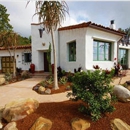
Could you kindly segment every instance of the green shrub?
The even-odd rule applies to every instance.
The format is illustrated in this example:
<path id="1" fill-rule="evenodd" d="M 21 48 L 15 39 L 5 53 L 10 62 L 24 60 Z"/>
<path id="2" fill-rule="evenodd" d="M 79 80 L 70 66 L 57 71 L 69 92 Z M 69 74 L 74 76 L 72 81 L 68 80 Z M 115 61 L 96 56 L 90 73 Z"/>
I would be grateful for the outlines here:
<path id="1" fill-rule="evenodd" d="M 48 87 L 48 86 L 45 80 L 44 80 L 40 82 L 40 85 L 44 87 Z"/>
<path id="2" fill-rule="evenodd" d="M 46 83 L 51 84 L 53 83 L 53 77 L 51 75 L 46 81 Z"/>
<path id="3" fill-rule="evenodd" d="M 72 82 L 73 76 L 74 74 L 70 72 L 68 72 L 67 75 L 68 82 Z"/>
<path id="4" fill-rule="evenodd" d="M 21 73 L 21 78 L 24 79 L 30 78 L 30 76 L 28 72 L 28 70 L 27 72 L 26 70 Z"/>
<path id="5" fill-rule="evenodd" d="M 66 84 L 67 82 L 67 78 L 68 77 L 64 76 L 60 78 L 59 81 L 60 84 Z"/>
<path id="6" fill-rule="evenodd" d="M 58 71 L 57 72 L 58 76 L 58 80 L 64 76 L 66 75 L 66 74 L 65 70 L 61 70 L 63 69 L 59 66 L 57 69 Z"/>
<path id="7" fill-rule="evenodd" d="M 5 80 L 7 81 L 11 81 L 13 78 L 12 74 L 8 72 L 6 73 L 5 74 Z"/>
<path id="8" fill-rule="evenodd" d="M 81 100 L 83 101 L 85 105 L 80 107 L 79 109 L 81 112 L 85 112 L 86 114 L 90 115 L 92 120 L 97 120 L 102 117 L 100 116 L 106 112 L 111 112 L 115 109 L 114 108 L 111 104 L 111 101 L 115 98 L 103 98 L 104 95 L 112 92 L 113 85 L 112 87 L 110 84 L 110 83 L 112 80 L 112 74 L 110 70 L 110 73 L 108 73 L 104 70 L 100 70 L 98 69 L 94 71 L 89 71 L 85 72 L 77 73 L 74 75 L 73 80 L 72 93 L 68 93 L 67 97 L 68 96 L 72 99 L 78 101 L 76 100 Z"/>

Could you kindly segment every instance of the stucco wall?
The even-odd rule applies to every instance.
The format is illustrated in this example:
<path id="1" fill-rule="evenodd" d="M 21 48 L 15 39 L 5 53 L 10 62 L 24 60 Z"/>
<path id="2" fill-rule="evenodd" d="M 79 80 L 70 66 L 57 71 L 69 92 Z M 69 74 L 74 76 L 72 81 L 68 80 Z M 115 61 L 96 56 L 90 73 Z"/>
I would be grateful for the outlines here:
<path id="1" fill-rule="evenodd" d="M 39 33 L 39 29 L 41 28 L 40 25 L 36 24 L 38 25 L 31 25 L 31 29 L 32 43 L 32 63 L 35 64 L 35 70 L 38 71 L 43 71 L 44 69 L 44 61 L 43 63 L 44 59 L 44 52 L 45 52 L 47 51 L 49 46 L 49 42 L 51 42 L 51 40 L 49 34 L 45 34 L 47 33 L 44 31 L 43 32 L 42 38 L 40 38 Z"/>
<path id="2" fill-rule="evenodd" d="M 89 69 L 89 70 L 93 69 L 93 65 L 98 65 L 103 69 L 110 69 L 113 67 L 114 59 L 115 58 L 117 57 L 117 42 L 121 37 L 114 34 L 108 33 L 103 31 L 97 30 L 90 28 L 78 28 L 80 29 L 75 29 L 69 30 L 59 31 L 59 35 L 60 53 L 60 61 L 59 61 L 61 68 L 67 71 L 74 71 L 74 68 L 76 68 L 76 69 L 81 66 L 83 70 L 85 70 Z M 111 61 L 93 61 L 93 40 L 95 39 L 107 41 L 112 43 L 112 48 Z M 75 40 L 76 42 L 76 61 L 74 62 L 69 62 L 68 57 L 68 50 L 67 43 Z"/>
<path id="3" fill-rule="evenodd" d="M 38 71 L 44 71 L 44 52 L 47 52 L 49 48 L 49 44 L 51 43 L 52 45 L 52 41 L 50 33 L 47 33 L 46 30 L 44 31 L 43 32 L 42 38 L 40 38 L 39 33 L 39 29 L 40 29 L 42 25 L 41 26 L 38 24 L 32 24 L 31 27 L 32 44 L 32 63 L 35 64 L 35 70 Z M 56 48 L 57 56 L 58 58 L 58 35 L 57 37 L 58 33 L 56 31 L 54 34 L 54 39 L 56 44 Z M 53 53 L 51 56 L 51 64 L 53 64 Z M 52 50 L 53 50 L 53 46 L 51 45 Z M 58 61 L 57 59 L 57 63 L 58 65 Z M 52 51 L 51 51 L 52 53 L 54 52 Z"/>
<path id="4" fill-rule="evenodd" d="M 59 52 L 60 50 L 59 61 L 60 67 L 65 70 L 68 71 L 74 72 L 75 67 L 77 70 L 79 67 L 83 67 L 81 68 L 85 69 L 85 39 L 86 29 L 84 28 L 82 29 L 76 29 L 63 31 L 59 31 Z M 76 41 L 76 61 L 69 61 L 68 48 L 68 43 L 72 41 Z"/>
<path id="5" fill-rule="evenodd" d="M 86 64 L 85 62 L 86 69 L 93 69 L 93 65 L 98 65 L 103 69 L 108 69 L 110 70 L 113 66 L 114 58 L 117 58 L 117 43 L 118 41 L 121 37 L 114 34 L 103 31 L 92 29 L 94 28 L 89 28 L 87 29 L 86 40 Z M 112 43 L 111 57 L 111 61 L 93 61 L 93 41 L 94 39 L 103 41 L 107 41 Z"/>

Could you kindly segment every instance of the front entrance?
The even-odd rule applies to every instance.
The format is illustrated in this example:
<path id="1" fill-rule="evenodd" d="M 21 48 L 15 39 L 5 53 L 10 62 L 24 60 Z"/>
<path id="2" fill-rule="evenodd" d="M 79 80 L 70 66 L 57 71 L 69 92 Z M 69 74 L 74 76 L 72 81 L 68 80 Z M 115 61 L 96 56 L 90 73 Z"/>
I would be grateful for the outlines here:
<path id="1" fill-rule="evenodd" d="M 44 72 L 49 72 L 49 63 L 47 59 L 47 52 L 44 52 Z"/>

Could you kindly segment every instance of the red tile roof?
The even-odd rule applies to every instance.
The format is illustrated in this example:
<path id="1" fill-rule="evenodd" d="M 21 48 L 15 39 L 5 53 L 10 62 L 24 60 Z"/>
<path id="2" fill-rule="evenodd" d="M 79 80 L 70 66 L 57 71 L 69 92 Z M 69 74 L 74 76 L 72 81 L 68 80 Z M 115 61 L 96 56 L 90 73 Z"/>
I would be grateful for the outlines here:
<path id="1" fill-rule="evenodd" d="M 31 48 L 31 45 L 20 45 L 15 48 L 17 49 L 26 49 Z M 0 50 L 6 50 L 5 47 L 0 47 Z M 12 47 L 9 48 L 12 49 Z"/>
<path id="2" fill-rule="evenodd" d="M 123 36 L 121 35 L 125 35 L 125 33 L 119 31 L 114 29 L 112 29 L 108 27 L 104 27 L 104 26 L 93 23 L 90 21 L 89 22 L 85 22 L 80 24 L 74 25 L 63 27 L 58 29 L 58 31 L 68 30 L 80 28 L 90 27 L 93 28 L 100 30 L 107 31 L 105 32 L 110 32 L 115 34 Z"/>

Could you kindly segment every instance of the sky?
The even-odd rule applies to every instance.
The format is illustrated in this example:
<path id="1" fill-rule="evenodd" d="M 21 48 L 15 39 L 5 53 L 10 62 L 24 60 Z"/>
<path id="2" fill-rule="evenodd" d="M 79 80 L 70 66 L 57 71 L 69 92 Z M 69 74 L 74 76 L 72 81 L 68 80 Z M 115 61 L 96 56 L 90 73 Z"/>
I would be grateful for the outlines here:
<path id="1" fill-rule="evenodd" d="M 68 5 L 69 9 L 69 15 L 66 14 L 66 18 L 62 26 L 66 26 L 73 25 L 85 22 L 89 22 L 90 20 L 93 24 L 94 23 L 108 27 L 110 26 L 110 21 L 113 20 L 115 21 L 116 29 L 120 28 L 125 29 L 130 27 L 130 1 L 117 1 L 119 0 L 111 1 L 104 0 L 104 1 L 95 0 L 87 1 L 76 1 L 72 0 L 70 1 L 66 1 Z M 13 30 L 24 37 L 29 37 L 31 34 L 31 23 L 38 23 L 38 17 L 36 16 L 32 17 L 35 12 L 35 0 L 30 0 L 30 2 L 26 8 L 27 0 L 0 0 L 0 4 L 4 5 L 6 7 L 8 15 L 9 14 L 10 14 L 9 19 L 10 19 L 10 23 L 13 27 Z"/>

